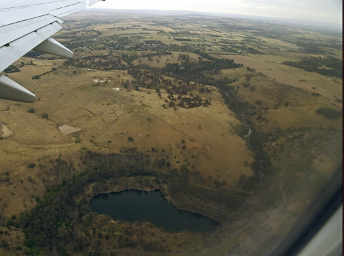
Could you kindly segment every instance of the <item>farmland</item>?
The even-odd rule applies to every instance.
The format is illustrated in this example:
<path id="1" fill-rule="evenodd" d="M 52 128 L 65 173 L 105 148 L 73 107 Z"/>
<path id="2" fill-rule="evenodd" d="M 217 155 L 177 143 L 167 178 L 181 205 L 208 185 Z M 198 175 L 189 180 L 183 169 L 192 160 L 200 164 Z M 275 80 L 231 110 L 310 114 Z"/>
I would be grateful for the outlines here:
<path id="1" fill-rule="evenodd" d="M 0 255 L 198 255 L 259 254 L 270 239 L 280 241 L 308 208 L 341 165 L 342 139 L 342 65 L 339 35 L 275 24 L 264 24 L 250 20 L 223 18 L 200 15 L 159 15 L 133 14 L 122 12 L 99 11 L 79 14 L 68 19 L 63 30 L 55 37 L 76 53 L 73 59 L 65 59 L 45 54 L 31 53 L 21 59 L 7 70 L 8 76 L 23 84 L 39 96 L 39 100 L 30 104 L 0 100 Z M 89 206 L 90 198 L 102 193 L 117 192 L 131 189 L 147 191 L 160 190 L 168 201 L 177 208 L 206 216 L 220 223 L 221 227 L 211 234 L 187 232 L 168 232 L 150 223 L 133 223 L 114 220 L 110 217 L 92 212 Z"/>

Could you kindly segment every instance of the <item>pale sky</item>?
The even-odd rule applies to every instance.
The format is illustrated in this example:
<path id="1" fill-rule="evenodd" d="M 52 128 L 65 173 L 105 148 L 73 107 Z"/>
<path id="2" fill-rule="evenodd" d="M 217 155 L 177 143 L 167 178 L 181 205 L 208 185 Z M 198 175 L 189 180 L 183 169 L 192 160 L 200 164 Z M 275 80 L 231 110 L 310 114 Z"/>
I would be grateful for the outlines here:
<path id="1" fill-rule="evenodd" d="M 302 21 L 306 21 L 322 23 L 341 24 L 342 22 L 342 0 L 166 0 L 108 0 L 105 2 L 96 3 L 95 8 L 131 9 L 138 10 L 142 9 L 157 10 L 176 10 L 195 11 L 221 13 L 235 14 L 250 15 L 266 17 L 284 18 Z"/>

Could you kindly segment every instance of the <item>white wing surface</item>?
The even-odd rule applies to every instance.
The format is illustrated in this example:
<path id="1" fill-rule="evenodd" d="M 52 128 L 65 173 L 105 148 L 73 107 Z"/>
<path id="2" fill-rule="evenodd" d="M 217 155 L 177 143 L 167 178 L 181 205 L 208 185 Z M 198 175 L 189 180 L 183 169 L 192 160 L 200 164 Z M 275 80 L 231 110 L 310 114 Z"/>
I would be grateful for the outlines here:
<path id="1" fill-rule="evenodd" d="M 101 0 L 1 0 L 0 7 L 0 98 L 27 102 L 31 102 L 36 99 L 36 95 L 26 89 L 17 83 L 1 74 L 4 70 L 14 62 L 33 49 L 66 57 L 72 57 L 72 52 L 61 44 L 51 38 L 55 33 L 62 29 L 62 17 L 81 10 L 90 5 Z"/>

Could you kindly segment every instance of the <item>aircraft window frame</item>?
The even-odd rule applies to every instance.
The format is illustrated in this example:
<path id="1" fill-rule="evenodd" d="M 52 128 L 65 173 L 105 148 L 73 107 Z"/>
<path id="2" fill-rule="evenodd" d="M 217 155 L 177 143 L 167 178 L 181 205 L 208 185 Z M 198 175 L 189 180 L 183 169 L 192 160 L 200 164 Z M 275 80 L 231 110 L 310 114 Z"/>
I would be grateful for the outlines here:
<path id="1" fill-rule="evenodd" d="M 336 212 L 342 204 L 343 188 L 343 182 L 342 169 L 339 169 L 333 176 L 327 187 L 323 191 L 319 193 L 320 200 L 314 202 L 309 208 L 307 212 L 310 213 L 309 217 L 302 216 L 299 220 L 294 226 L 291 232 L 281 244 L 271 253 L 267 256 L 274 256 L 278 255 L 293 256 L 299 255 L 302 250 L 313 238 L 317 233 Z"/>

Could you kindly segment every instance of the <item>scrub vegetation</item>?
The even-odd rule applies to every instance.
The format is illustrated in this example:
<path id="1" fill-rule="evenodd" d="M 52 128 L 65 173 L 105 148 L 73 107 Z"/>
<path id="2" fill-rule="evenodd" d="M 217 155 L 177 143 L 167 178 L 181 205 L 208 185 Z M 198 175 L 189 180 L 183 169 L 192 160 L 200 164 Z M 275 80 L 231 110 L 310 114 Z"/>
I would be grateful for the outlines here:
<path id="1" fill-rule="evenodd" d="M 28 88 L 41 97 L 37 102 L 28 104 L 0 100 L 0 255 L 93 255 L 150 256 L 201 255 L 264 255 L 264 249 L 281 241 L 289 230 L 305 213 L 341 165 L 342 111 L 341 47 L 338 35 L 319 31 L 240 19 L 211 17 L 200 15 L 150 15 L 142 13 L 106 12 L 99 11 L 72 16 L 56 38 L 75 52 L 75 57 L 68 60 L 49 55 L 32 52 L 5 71 L 17 81 L 24 81 Z M 183 232 L 168 232 L 150 223 L 120 221 L 92 212 L 89 201 L 96 195 L 126 190 L 159 191 L 176 208 L 205 216 L 219 223 L 219 227 L 211 233 Z"/>

